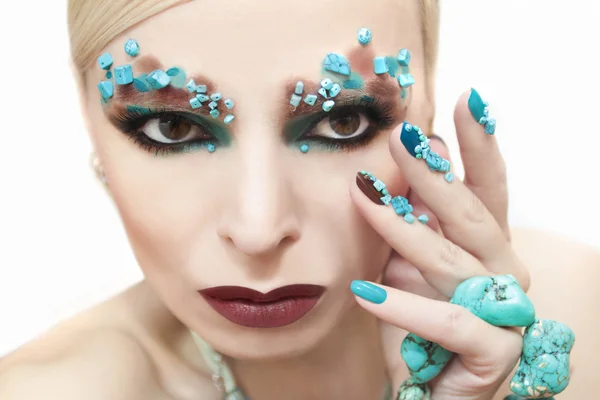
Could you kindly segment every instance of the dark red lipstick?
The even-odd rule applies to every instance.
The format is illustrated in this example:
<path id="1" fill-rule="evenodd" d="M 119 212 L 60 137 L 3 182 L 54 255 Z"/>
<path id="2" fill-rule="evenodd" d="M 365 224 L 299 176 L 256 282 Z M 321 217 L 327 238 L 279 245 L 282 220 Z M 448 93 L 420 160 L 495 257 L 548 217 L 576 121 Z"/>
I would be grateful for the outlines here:
<path id="1" fill-rule="evenodd" d="M 223 286 L 204 289 L 199 292 L 215 310 L 230 321 L 243 326 L 255 328 L 273 328 L 288 325 L 298 320 L 308 313 L 316 304 L 325 290 L 324 286 L 302 284 L 300 285 L 291 285 L 278 288 L 267 293 L 263 293 L 246 287 L 230 286 Z"/>

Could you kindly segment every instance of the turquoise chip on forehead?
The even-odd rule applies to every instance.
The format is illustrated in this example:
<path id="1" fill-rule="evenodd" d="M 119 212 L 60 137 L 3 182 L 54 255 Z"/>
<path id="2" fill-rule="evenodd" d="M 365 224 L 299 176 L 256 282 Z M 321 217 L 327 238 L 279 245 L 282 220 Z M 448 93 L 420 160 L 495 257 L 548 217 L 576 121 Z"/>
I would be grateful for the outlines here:
<path id="1" fill-rule="evenodd" d="M 350 75 L 351 71 L 350 68 L 350 64 L 348 60 L 343 55 L 336 53 L 328 53 L 323 62 L 323 68 L 328 71 L 345 75 Z"/>
<path id="2" fill-rule="evenodd" d="M 151 87 L 156 90 L 161 89 L 169 85 L 172 79 L 163 71 L 159 69 L 154 71 L 149 74 L 146 80 Z"/>
<path id="3" fill-rule="evenodd" d="M 399 85 L 403 88 L 407 88 L 411 86 L 415 83 L 414 77 L 410 74 L 400 74 L 397 78 Z"/>
<path id="4" fill-rule="evenodd" d="M 134 79 L 133 81 L 133 85 L 137 91 L 142 92 L 146 92 L 150 91 L 150 87 L 147 82 L 147 80 L 146 82 L 147 74 L 142 74 Z"/>
<path id="5" fill-rule="evenodd" d="M 124 46 L 125 52 L 129 55 L 133 57 L 137 56 L 139 53 L 139 49 L 140 51 L 139 45 L 137 41 L 133 39 L 128 39 L 130 40 L 127 40 Z"/>
<path id="6" fill-rule="evenodd" d="M 409 51 L 406 49 L 401 49 L 397 57 L 397 60 L 400 65 L 404 67 L 408 67 L 411 59 L 411 55 Z"/>
<path id="7" fill-rule="evenodd" d="M 304 84 L 302 81 L 298 81 L 296 84 L 295 89 L 295 94 L 300 95 L 302 95 L 304 90 Z"/>
<path id="8" fill-rule="evenodd" d="M 372 37 L 372 32 L 367 28 L 360 28 L 358 32 L 357 38 L 359 42 L 361 45 L 365 45 L 369 43 L 371 41 Z"/>
<path id="9" fill-rule="evenodd" d="M 98 84 L 98 88 L 104 100 L 106 100 L 112 97 L 114 93 L 114 87 L 112 82 L 110 81 L 103 81 Z"/>
<path id="10" fill-rule="evenodd" d="M 375 74 L 383 74 L 388 72 L 389 71 L 389 67 L 388 65 L 385 57 L 375 57 L 373 60 L 374 70 Z"/>

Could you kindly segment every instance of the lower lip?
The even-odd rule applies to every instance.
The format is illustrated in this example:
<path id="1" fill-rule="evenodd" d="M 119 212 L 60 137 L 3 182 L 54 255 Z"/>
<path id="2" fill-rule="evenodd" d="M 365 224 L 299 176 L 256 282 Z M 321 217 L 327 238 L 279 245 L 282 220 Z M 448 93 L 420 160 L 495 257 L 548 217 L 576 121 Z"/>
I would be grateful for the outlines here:
<path id="1" fill-rule="evenodd" d="M 217 312 L 230 321 L 242 326 L 254 328 L 276 328 L 291 324 L 302 318 L 305 315 L 314 307 L 321 296 L 307 297 L 293 297 L 271 302 L 256 302 L 245 300 L 222 300 L 207 296 L 203 296 L 206 300 Z"/>

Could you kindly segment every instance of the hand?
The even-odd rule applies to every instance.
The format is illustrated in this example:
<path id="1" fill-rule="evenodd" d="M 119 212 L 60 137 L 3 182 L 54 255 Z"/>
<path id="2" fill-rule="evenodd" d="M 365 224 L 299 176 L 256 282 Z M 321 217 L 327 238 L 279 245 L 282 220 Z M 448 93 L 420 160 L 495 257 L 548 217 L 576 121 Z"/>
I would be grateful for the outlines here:
<path id="1" fill-rule="evenodd" d="M 351 195 L 360 212 L 392 247 L 396 253 L 390 261 L 384 282 L 396 287 L 382 286 L 388 294 L 385 302 L 379 305 L 356 297 L 360 305 L 394 327 L 383 325 L 382 331 L 389 370 L 396 389 L 409 374 L 400 355 L 399 347 L 407 331 L 436 343 L 457 354 L 430 385 L 434 399 L 491 399 L 498 388 L 515 366 L 521 354 L 522 337 L 517 330 L 492 326 L 470 313 L 467 309 L 447 302 L 458 284 L 473 276 L 513 274 L 525 291 L 529 286 L 529 273 L 511 249 L 507 213 L 506 170 L 494 136 L 485 134 L 483 126 L 476 122 L 468 108 L 469 92 L 460 97 L 455 110 L 455 124 L 466 176 L 464 183 L 456 179 L 451 184 L 446 181 L 442 172 L 430 171 L 425 160 L 416 158 L 403 146 L 400 136 L 402 125 L 393 132 L 390 139 L 390 152 L 411 186 L 409 200 L 414 208 L 413 214 L 417 217 L 425 212 L 431 220 L 426 226 L 415 220 L 412 225 L 397 215 L 392 208 L 374 204 L 357 186 L 352 186 Z M 443 155 L 446 151 L 442 143 L 434 139 L 430 142 L 431 150 Z"/>

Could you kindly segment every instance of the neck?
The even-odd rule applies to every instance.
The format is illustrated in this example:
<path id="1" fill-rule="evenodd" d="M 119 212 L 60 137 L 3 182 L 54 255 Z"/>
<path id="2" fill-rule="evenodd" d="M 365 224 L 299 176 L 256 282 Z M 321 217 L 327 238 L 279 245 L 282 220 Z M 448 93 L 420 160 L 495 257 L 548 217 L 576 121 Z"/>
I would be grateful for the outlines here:
<path id="1" fill-rule="evenodd" d="M 303 355 L 288 359 L 272 361 L 244 361 L 228 360 L 238 384 L 251 399 L 300 399 L 304 400 L 331 399 L 366 399 L 381 400 L 388 380 L 380 340 L 378 321 L 359 307 L 354 307 L 340 325 L 315 348 Z"/>

